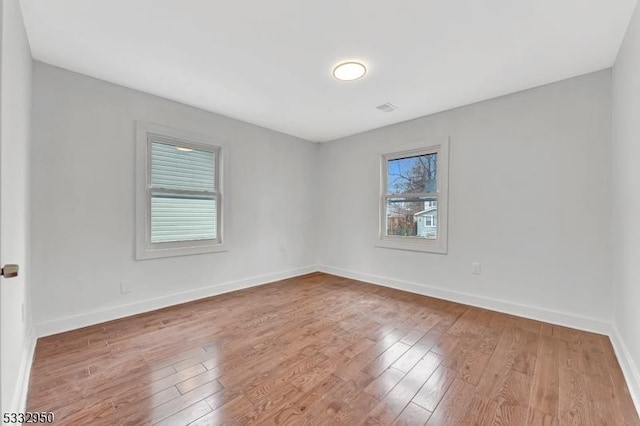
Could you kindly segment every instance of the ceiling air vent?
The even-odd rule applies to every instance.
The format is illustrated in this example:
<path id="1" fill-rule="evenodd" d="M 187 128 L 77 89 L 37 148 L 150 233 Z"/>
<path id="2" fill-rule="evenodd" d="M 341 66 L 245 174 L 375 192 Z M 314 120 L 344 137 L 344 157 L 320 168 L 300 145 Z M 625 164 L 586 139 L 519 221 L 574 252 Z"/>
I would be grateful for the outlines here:
<path id="1" fill-rule="evenodd" d="M 391 112 L 397 109 L 398 108 L 394 105 L 388 102 L 385 103 L 376 107 L 376 109 L 377 109 L 383 112 Z"/>

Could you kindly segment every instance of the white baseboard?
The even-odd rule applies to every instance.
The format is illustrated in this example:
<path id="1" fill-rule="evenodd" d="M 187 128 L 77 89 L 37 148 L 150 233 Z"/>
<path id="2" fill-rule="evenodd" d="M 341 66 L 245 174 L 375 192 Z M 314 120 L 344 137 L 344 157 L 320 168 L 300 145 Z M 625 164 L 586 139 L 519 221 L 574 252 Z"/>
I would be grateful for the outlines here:
<path id="1" fill-rule="evenodd" d="M 519 304 L 507 301 L 484 297 L 427 285 L 364 273 L 323 265 L 319 265 L 319 271 L 343 277 L 414 293 L 465 304 L 500 312 L 573 328 L 596 333 L 608 335 L 611 327 L 609 322 L 526 305 Z"/>
<path id="2" fill-rule="evenodd" d="M 280 280 L 318 271 L 410 292 L 475 306 L 582 330 L 610 335 L 611 326 L 609 322 L 526 305 L 459 292 L 432 286 L 323 265 L 311 265 L 306 267 L 219 284 L 119 306 L 38 323 L 36 327 L 37 337 L 42 337 L 163 308 L 174 305 L 233 291 L 265 284 Z"/>
<path id="3" fill-rule="evenodd" d="M 36 325 L 37 336 L 42 337 L 126 317 L 200 299 L 238 290 L 261 285 L 318 271 L 316 265 L 305 267 L 223 283 L 142 301 L 134 303 L 57 319 L 40 323 Z"/>
<path id="4" fill-rule="evenodd" d="M 617 327 L 614 323 L 609 334 L 615 353 L 623 373 L 630 393 L 638 413 L 640 413 L 640 371 L 638 367 L 634 362 L 622 338 Z"/>
<path id="5" fill-rule="evenodd" d="M 18 374 L 18 377 L 10 409 L 10 412 L 18 413 L 22 413 L 26 411 L 27 396 L 31 369 L 35 352 L 36 340 L 37 340 L 35 330 L 33 326 L 28 334 L 23 352 Z"/>

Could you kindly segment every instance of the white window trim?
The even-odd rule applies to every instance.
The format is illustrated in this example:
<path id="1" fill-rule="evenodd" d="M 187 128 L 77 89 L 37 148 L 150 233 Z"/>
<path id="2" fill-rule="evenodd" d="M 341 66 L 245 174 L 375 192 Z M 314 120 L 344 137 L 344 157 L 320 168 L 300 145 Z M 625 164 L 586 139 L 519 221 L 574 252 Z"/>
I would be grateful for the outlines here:
<path id="1" fill-rule="evenodd" d="M 227 251 L 224 242 L 224 221 L 225 203 L 223 199 L 224 193 L 224 161 L 222 148 L 209 137 L 145 122 L 136 122 L 136 259 L 138 260 Z M 150 204 L 151 200 L 149 180 L 150 172 L 150 135 L 158 140 L 191 148 L 208 150 L 216 153 L 216 186 L 218 198 L 217 221 L 217 238 L 213 240 L 204 240 L 151 243 L 150 238 Z"/>
<path id="2" fill-rule="evenodd" d="M 436 141 L 431 141 L 427 143 L 422 143 L 420 148 L 384 154 L 381 155 L 380 176 L 379 215 L 378 240 L 375 247 L 433 253 L 446 254 L 448 247 L 448 192 L 449 158 L 449 138 L 443 138 Z M 438 217 L 437 224 L 438 230 L 436 239 L 429 239 L 420 237 L 400 236 L 392 236 L 386 235 L 386 216 L 387 162 L 394 159 L 420 155 L 430 154 L 431 153 L 438 153 L 437 185 Z"/>

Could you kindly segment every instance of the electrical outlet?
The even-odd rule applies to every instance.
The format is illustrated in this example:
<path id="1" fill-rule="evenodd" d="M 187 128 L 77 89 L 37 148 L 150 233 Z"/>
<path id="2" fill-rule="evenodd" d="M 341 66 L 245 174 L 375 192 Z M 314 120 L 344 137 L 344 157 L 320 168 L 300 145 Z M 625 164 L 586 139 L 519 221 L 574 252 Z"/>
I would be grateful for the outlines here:
<path id="1" fill-rule="evenodd" d="M 473 262 L 472 265 L 472 274 L 480 275 L 481 273 L 481 264 L 477 262 Z"/>
<path id="2" fill-rule="evenodd" d="M 120 290 L 122 294 L 129 293 L 132 291 L 131 281 L 121 281 L 120 286 Z"/>

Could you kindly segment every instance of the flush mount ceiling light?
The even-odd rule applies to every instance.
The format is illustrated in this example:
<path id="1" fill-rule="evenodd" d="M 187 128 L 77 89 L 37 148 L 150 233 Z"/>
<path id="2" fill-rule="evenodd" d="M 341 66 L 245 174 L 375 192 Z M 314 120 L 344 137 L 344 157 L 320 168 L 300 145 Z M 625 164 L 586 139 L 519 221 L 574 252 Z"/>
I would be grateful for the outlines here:
<path id="1" fill-rule="evenodd" d="M 193 151 L 193 149 L 184 147 L 177 147 L 175 148 L 179 151 L 185 152 L 189 152 Z"/>
<path id="2" fill-rule="evenodd" d="M 336 66 L 333 70 L 333 75 L 336 79 L 344 81 L 349 81 L 358 79 L 362 77 L 366 74 L 367 70 L 365 66 L 361 63 L 357 62 L 345 62 Z"/>

